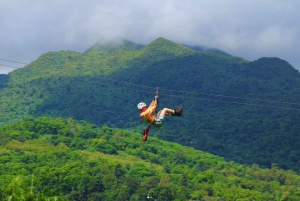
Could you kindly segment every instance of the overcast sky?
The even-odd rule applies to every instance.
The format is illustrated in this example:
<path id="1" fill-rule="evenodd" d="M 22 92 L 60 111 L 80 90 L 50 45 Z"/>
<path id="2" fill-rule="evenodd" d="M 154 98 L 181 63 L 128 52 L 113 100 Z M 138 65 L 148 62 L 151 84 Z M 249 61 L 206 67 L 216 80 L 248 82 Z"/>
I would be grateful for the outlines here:
<path id="1" fill-rule="evenodd" d="M 11 67 L 22 67 L 26 63 L 30 63 L 48 51 L 71 50 L 82 53 L 98 41 L 117 38 L 122 38 L 146 45 L 160 36 L 178 43 L 194 45 L 201 45 L 219 49 L 232 55 L 242 57 L 251 61 L 264 57 L 277 57 L 287 61 L 296 69 L 300 70 L 300 21 L 300 0 L 42 0 L 0 0 L 0 73 L 7 73 L 16 69 Z M 7 62 L 3 60 L 17 61 L 22 63 Z M 1 65 L 12 66 L 7 67 Z"/>

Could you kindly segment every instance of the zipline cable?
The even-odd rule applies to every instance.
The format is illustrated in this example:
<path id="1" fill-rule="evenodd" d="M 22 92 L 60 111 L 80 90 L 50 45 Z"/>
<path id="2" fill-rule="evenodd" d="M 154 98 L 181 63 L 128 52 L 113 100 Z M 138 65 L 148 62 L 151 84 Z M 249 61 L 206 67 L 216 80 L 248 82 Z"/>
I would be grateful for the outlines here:
<path id="1" fill-rule="evenodd" d="M 6 65 L 0 64 L 0 66 L 2 66 L 18 69 L 16 68 L 20 68 L 22 67 L 17 67 Z"/>
<path id="2" fill-rule="evenodd" d="M 300 109 L 295 108 L 283 107 L 272 106 L 256 104 L 248 103 L 243 103 L 230 101 L 218 100 L 202 98 L 192 97 L 181 96 L 175 95 L 171 95 L 160 93 L 160 95 L 173 97 L 182 98 L 192 99 L 197 100 L 210 101 L 215 102 L 230 103 L 244 105 L 256 106 L 261 107 L 274 108 L 278 109 L 282 109 L 291 110 L 300 111 Z M 146 93 L 150 93 L 153 94 L 153 92 L 151 92 L 140 90 L 130 88 L 122 86 L 121 87 L 113 84 L 103 83 L 97 83 L 100 84 L 110 86 L 121 88 L 129 89 L 131 90 L 138 91 Z"/>
<path id="3" fill-rule="evenodd" d="M 221 97 L 237 99 L 251 100 L 258 101 L 268 102 L 275 103 L 289 104 L 296 105 L 300 105 L 300 103 L 283 102 L 279 101 L 275 101 L 260 99 L 247 98 L 231 96 L 219 95 L 213 94 L 201 93 L 197 92 L 181 91 L 176 90 L 164 89 L 163 88 L 160 90 L 165 90 L 169 91 L 180 92 L 193 94 L 200 95 L 213 96 L 217 97 Z"/>
<path id="4" fill-rule="evenodd" d="M 215 100 L 211 99 L 199 98 L 191 97 L 181 96 L 171 95 L 167 95 L 163 94 L 166 96 L 175 97 L 179 97 L 191 99 L 195 99 L 204 100 L 216 102 L 231 103 L 235 104 L 248 105 L 262 107 L 275 108 L 280 109 L 295 110 L 300 111 L 300 109 L 292 108 L 285 107 L 281 107 L 273 106 L 263 105 L 248 103 L 233 102 L 231 101 Z"/>
<path id="5" fill-rule="evenodd" d="M 204 93 L 195 92 L 179 90 L 174 90 L 161 88 L 159 89 L 163 91 L 174 92 L 185 93 L 190 94 L 201 95 L 219 97 L 230 98 L 237 99 L 250 100 L 254 101 L 258 101 L 274 103 L 287 104 L 296 105 L 300 105 L 299 103 L 295 103 L 276 101 L 266 100 L 262 99 L 246 98 L 242 97 L 230 96 L 221 95 Z M 162 94 L 166 96 L 179 97 L 183 97 L 191 99 L 195 99 L 212 101 L 216 102 L 233 103 L 237 104 L 250 105 L 264 107 L 268 107 L 285 109 L 300 110 L 300 109 L 291 108 L 285 107 L 267 106 L 255 104 L 243 103 L 229 101 L 215 100 L 203 98 L 198 98 L 172 95 Z M 115 80 L 107 78 L 101 78 L 99 79 L 107 80 L 111 81 L 125 84 L 130 85 L 142 87 L 152 89 L 155 87 L 153 87 L 142 85 L 137 84 L 121 81 Z M 26 63 L 15 61 L 3 59 L 0 59 L 1 60 L 8 61 L 16 63 L 19 63 L 26 64 Z M 14 68 L 23 68 L 21 67 L 16 67 L 0 64 L 2 66 L 4 66 Z M 138 91 L 148 93 L 152 93 L 141 90 L 135 90 Z M 122 88 L 132 89 L 127 87 L 119 87 Z M 109 84 L 104 83 L 107 85 Z M 114 85 L 109 85 L 112 86 Z"/>
<path id="6" fill-rule="evenodd" d="M 229 96 L 221 95 L 211 94 L 195 92 L 175 90 L 166 89 L 162 88 L 159 89 L 163 91 L 173 92 L 177 92 L 190 94 L 201 95 L 211 96 L 218 97 L 222 97 L 236 99 L 250 100 L 257 101 L 268 102 L 273 103 L 288 104 L 295 105 L 299 105 L 300 107 L 300 103 L 283 102 L 279 101 L 275 101 L 259 99 L 247 98 L 233 96 Z M 147 88 L 153 89 L 156 87 L 151 87 L 143 85 L 139 85 L 131 83 L 119 81 L 106 78 L 100 78 L 100 79 L 113 81 L 116 82 L 129 84 L 137 86 L 139 86 Z"/>
<path id="7" fill-rule="evenodd" d="M 26 63 L 15 61 L 4 59 L 0 59 L 0 60 L 5 61 L 16 63 L 24 64 L 27 65 L 27 63 Z"/>

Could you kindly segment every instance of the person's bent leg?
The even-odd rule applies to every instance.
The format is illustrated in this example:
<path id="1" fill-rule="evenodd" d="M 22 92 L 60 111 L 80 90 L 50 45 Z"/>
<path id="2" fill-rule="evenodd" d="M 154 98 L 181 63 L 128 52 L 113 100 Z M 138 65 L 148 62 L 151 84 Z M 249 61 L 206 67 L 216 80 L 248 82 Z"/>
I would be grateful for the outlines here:
<path id="1" fill-rule="evenodd" d="M 160 111 L 159 112 L 157 116 L 162 119 L 165 117 L 163 116 L 170 115 L 171 115 L 175 113 L 175 110 L 169 109 L 170 108 L 165 108 Z"/>
<path id="2" fill-rule="evenodd" d="M 179 107 L 175 110 L 167 108 L 165 108 L 160 111 L 159 112 L 157 116 L 163 119 L 165 115 L 180 116 L 181 116 L 183 111 L 183 107 L 181 106 L 177 106 Z"/>

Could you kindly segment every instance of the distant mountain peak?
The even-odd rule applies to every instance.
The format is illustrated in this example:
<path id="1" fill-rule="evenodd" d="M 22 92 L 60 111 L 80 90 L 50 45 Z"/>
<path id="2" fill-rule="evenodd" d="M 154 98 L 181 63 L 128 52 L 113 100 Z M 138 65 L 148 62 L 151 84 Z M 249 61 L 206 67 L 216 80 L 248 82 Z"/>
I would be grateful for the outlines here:
<path id="1" fill-rule="evenodd" d="M 139 50 L 144 47 L 144 45 L 138 44 L 128 40 L 122 39 L 117 39 L 113 40 L 105 40 L 107 41 L 101 40 L 99 41 L 86 51 L 85 53 L 87 53 L 91 51 L 99 50 L 111 52 L 114 52 L 119 49 L 133 51 Z"/>
<path id="2" fill-rule="evenodd" d="M 182 46 L 183 47 L 187 49 L 184 49 L 190 51 L 188 52 L 193 52 L 193 50 L 196 50 L 198 52 L 208 52 L 218 54 L 224 56 L 231 56 L 231 55 L 225 52 L 215 48 L 205 47 L 207 46 L 195 45 L 189 45 L 176 43 L 167 39 L 163 38 L 164 37 L 160 37 L 150 43 L 149 45 L 156 46 L 160 48 L 163 46 L 168 47 L 176 48 L 180 48 L 183 50 Z"/>
<path id="3" fill-rule="evenodd" d="M 142 51 L 143 54 L 148 56 L 151 55 L 157 57 L 155 58 L 159 58 L 163 56 L 170 55 L 176 56 L 186 54 L 192 54 L 198 52 L 196 51 L 191 49 L 183 46 L 179 44 L 172 41 L 166 39 L 162 37 L 159 37 L 153 41 L 148 45 L 143 48 Z"/>
<path id="4" fill-rule="evenodd" d="M 151 42 L 148 46 L 157 46 L 161 47 L 168 46 L 172 46 L 176 47 L 183 48 L 183 46 L 170 40 L 166 39 L 162 37 L 160 37 L 156 39 Z"/>
<path id="5" fill-rule="evenodd" d="M 160 37 L 156 39 L 151 42 L 151 43 L 158 42 L 167 41 L 173 43 L 176 43 L 172 41 L 164 38 L 162 37 Z"/>
<path id="6" fill-rule="evenodd" d="M 297 70 L 292 67 L 294 66 L 292 66 L 286 61 L 276 57 L 262 57 L 257 60 L 253 61 L 253 66 L 254 66 L 261 69 L 271 70 L 275 70 L 278 72 L 279 70 L 286 71 L 290 71 L 293 73 L 295 73 Z"/>

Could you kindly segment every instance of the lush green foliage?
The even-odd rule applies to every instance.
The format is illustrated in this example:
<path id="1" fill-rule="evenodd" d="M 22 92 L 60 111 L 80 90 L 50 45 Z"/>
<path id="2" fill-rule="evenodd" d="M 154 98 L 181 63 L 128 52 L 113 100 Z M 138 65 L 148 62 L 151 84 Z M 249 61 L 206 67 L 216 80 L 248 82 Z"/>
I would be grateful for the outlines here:
<path id="1" fill-rule="evenodd" d="M 12 195 L 16 197 L 25 196 L 45 197 L 38 200 L 51 200 L 52 195 L 59 195 L 61 200 L 155 200 L 194 200 L 198 199 L 215 201 L 220 200 L 280 200 L 284 201 L 299 200 L 300 191 L 297 189 L 300 184 L 300 176 L 292 171 L 285 171 L 273 165 L 271 169 L 262 169 L 257 165 L 247 166 L 231 162 L 227 162 L 222 158 L 207 153 L 152 137 L 146 142 L 142 142 L 140 134 L 130 131 L 110 128 L 106 126 L 98 127 L 83 121 L 78 122 L 72 119 L 42 117 L 37 119 L 27 118 L 16 124 L 0 127 L 1 142 L 0 151 L 0 180 L 2 196 Z M 33 198 L 28 200 L 37 200 Z M 15 175 L 19 175 L 16 179 Z"/>
<path id="2" fill-rule="evenodd" d="M 99 126 L 106 124 L 111 127 L 125 128 L 137 131 L 142 129 L 144 125 L 140 120 L 136 108 L 136 104 L 141 101 L 150 102 L 154 95 L 155 87 L 160 87 L 160 98 L 159 109 L 165 107 L 174 108 L 181 103 L 184 107 L 184 115 L 180 118 L 167 117 L 164 127 L 160 130 L 152 130 L 151 134 L 163 139 L 186 145 L 224 157 L 228 161 L 234 161 L 249 165 L 256 163 L 264 167 L 270 167 L 274 162 L 281 168 L 298 171 L 300 164 L 298 159 L 300 155 L 299 117 L 299 104 L 288 104 L 300 102 L 300 74 L 286 62 L 277 58 L 264 58 L 251 62 L 222 53 L 217 54 L 207 51 L 198 51 L 172 42 L 163 38 L 159 38 L 145 47 L 127 41 L 120 45 L 112 44 L 101 45 L 97 44 L 82 54 L 71 51 L 48 52 L 24 68 L 16 70 L 8 75 L 0 77 L 0 125 L 11 123 L 28 116 L 39 117 L 45 115 L 55 117 L 72 118 L 78 120 L 84 120 Z M 259 101 L 254 99 L 273 101 Z"/>
<path id="3" fill-rule="evenodd" d="M 24 184 L 23 176 L 18 176 L 12 179 L 10 183 L 5 187 L 7 188 L 0 189 L 0 197 L 1 201 L 61 201 L 68 200 L 62 196 L 51 196 L 53 197 L 46 196 L 40 192 L 37 192 L 37 190 L 34 190 L 33 179 L 33 174 L 31 177 L 32 180 L 31 185 L 29 188 L 26 184 Z"/>

